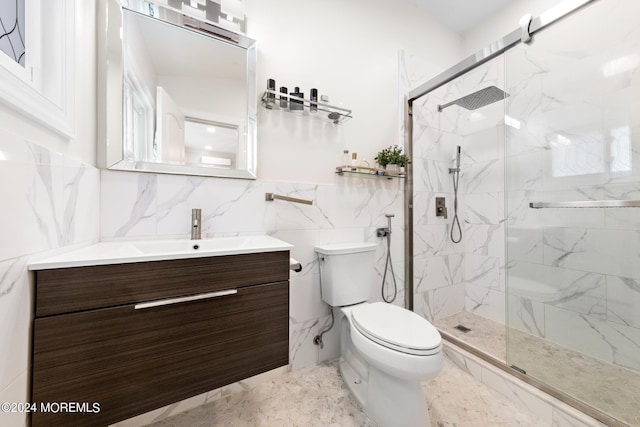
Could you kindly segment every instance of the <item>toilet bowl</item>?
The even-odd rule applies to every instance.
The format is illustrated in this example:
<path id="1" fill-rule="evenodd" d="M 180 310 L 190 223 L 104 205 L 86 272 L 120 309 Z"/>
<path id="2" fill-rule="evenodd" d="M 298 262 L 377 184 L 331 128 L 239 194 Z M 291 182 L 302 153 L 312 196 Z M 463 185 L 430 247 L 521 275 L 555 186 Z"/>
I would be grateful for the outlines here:
<path id="1" fill-rule="evenodd" d="M 351 316 L 350 331 L 353 345 L 369 363 L 375 365 L 380 369 L 399 378 L 410 380 L 418 376 L 422 378 L 437 374 L 441 368 L 439 361 L 442 351 L 442 344 L 440 335 L 435 327 L 417 314 L 397 306 L 379 302 L 369 304 L 365 303 L 347 308 Z"/>
<path id="2" fill-rule="evenodd" d="M 363 409 L 379 426 L 429 426 L 429 418 L 425 395 L 422 388 L 422 382 L 433 378 L 441 371 L 443 363 L 441 338 L 435 327 L 418 315 L 402 308 L 384 303 L 365 303 L 341 308 L 343 316 L 341 323 L 341 357 L 339 363 L 341 375 Z M 417 333 L 422 328 L 425 332 L 424 336 L 413 334 L 404 334 L 400 327 L 410 325 L 411 331 Z M 387 320 L 389 328 L 378 328 Z"/>
<path id="3" fill-rule="evenodd" d="M 376 245 L 369 243 L 326 245 L 315 247 L 320 257 L 322 296 L 342 317 L 340 321 L 340 342 L 341 354 L 339 362 L 340 372 L 345 383 L 369 417 L 381 427 L 394 426 L 429 426 L 429 415 L 421 382 L 436 377 L 443 367 L 442 341 L 437 329 L 425 319 L 414 313 L 401 307 L 381 302 L 366 303 L 372 284 Z"/>

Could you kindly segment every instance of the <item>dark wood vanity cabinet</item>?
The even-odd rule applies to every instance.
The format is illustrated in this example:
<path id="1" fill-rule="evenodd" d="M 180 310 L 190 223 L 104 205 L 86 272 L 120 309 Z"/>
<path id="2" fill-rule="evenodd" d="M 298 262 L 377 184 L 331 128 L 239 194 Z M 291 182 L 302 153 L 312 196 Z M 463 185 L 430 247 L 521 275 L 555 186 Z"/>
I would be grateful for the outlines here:
<path id="1" fill-rule="evenodd" d="M 32 426 L 104 426 L 237 381 L 288 364 L 289 252 L 264 253 L 46 270 L 36 271 L 36 302 L 33 338 L 32 399 L 38 410 L 32 414 Z M 72 403 L 60 410 L 62 403 Z M 48 412 L 40 411 L 42 404 Z"/>

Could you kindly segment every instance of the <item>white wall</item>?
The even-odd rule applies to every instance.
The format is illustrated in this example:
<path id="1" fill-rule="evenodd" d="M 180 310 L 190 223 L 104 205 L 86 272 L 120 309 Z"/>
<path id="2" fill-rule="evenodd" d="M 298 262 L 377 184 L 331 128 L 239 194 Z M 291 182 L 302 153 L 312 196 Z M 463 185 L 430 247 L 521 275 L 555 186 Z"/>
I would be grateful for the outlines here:
<path id="1" fill-rule="evenodd" d="M 76 24 L 76 54 L 75 75 L 76 81 L 75 90 L 76 134 L 74 139 L 70 140 L 36 123 L 5 105 L 0 103 L 0 128 L 14 134 L 57 152 L 91 165 L 96 165 L 96 84 L 95 80 L 96 70 L 95 47 L 96 40 L 95 33 L 95 4 L 91 1 L 78 1 L 75 18 Z"/>
<path id="2" fill-rule="evenodd" d="M 562 2 L 562 0 L 517 0 L 511 2 L 503 9 L 474 29 L 465 34 L 462 39 L 462 58 L 469 56 L 493 42 L 503 37 L 514 30 L 519 28 L 519 19 L 526 14 L 531 14 L 534 18 Z"/>
<path id="3" fill-rule="evenodd" d="M 91 243 L 98 240 L 100 215 L 99 172 L 95 167 L 96 136 L 95 3 L 78 0 L 76 10 L 75 46 L 76 50 L 75 76 L 76 138 L 68 140 L 15 112 L 8 106 L 0 105 L 0 204 L 0 314 L 0 402 L 29 402 L 30 351 L 33 293 L 33 277 L 27 270 L 27 264 L 33 258 L 68 245 Z M 0 426 L 26 426 L 26 414 L 0 412 Z"/>
<path id="4" fill-rule="evenodd" d="M 334 167 L 340 163 L 343 149 L 348 149 L 371 162 L 379 150 L 392 144 L 400 143 L 398 135 L 398 50 L 403 49 L 427 59 L 434 73 L 450 65 L 459 55 L 460 41 L 457 35 L 414 6 L 403 1 L 365 0 L 338 1 L 282 0 L 269 1 L 247 0 L 247 35 L 258 40 L 258 89 L 263 90 L 269 77 L 275 79 L 277 89 L 285 85 L 291 90 L 298 85 L 308 98 L 310 88 L 317 88 L 320 94 L 328 94 L 331 103 L 353 110 L 354 118 L 336 131 L 332 125 L 309 124 L 308 120 L 295 120 L 281 113 L 259 109 L 259 175 L 262 179 L 333 183 Z"/>

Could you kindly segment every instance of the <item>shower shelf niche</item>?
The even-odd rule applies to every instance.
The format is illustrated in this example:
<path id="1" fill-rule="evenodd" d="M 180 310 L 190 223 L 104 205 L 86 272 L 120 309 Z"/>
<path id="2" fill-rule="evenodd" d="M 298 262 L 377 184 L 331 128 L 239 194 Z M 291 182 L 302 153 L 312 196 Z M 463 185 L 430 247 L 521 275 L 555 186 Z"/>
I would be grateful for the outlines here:
<path id="1" fill-rule="evenodd" d="M 340 176 L 349 175 L 353 175 L 375 177 L 391 179 L 394 178 L 405 178 L 405 174 L 398 173 L 394 172 L 388 172 L 382 169 L 378 169 L 365 167 L 356 167 L 356 170 L 352 170 L 352 166 L 337 166 L 335 173 Z M 384 174 L 379 174 L 380 171 L 384 172 Z"/>
<path id="2" fill-rule="evenodd" d="M 353 117 L 351 110 L 335 106 L 319 101 L 315 101 L 287 94 L 282 93 L 267 89 L 264 93 L 261 100 L 263 107 L 270 110 L 279 110 L 289 112 L 293 114 L 310 118 L 319 119 L 337 124 L 340 124 Z M 302 104 L 302 109 L 298 110 L 289 108 L 290 102 L 297 101 Z M 317 107 L 317 111 L 310 111 L 312 106 Z M 283 101 L 285 106 L 280 105 Z"/>

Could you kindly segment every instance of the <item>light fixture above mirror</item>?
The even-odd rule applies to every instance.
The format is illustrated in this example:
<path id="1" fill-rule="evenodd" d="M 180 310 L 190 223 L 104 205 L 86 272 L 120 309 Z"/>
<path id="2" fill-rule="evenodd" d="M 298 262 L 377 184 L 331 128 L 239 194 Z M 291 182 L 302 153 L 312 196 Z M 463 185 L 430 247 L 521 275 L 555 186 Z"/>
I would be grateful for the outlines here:
<path id="1" fill-rule="evenodd" d="M 245 23 L 244 0 L 157 0 L 153 1 L 137 0 L 120 0 L 122 6 L 129 9 L 134 9 L 153 7 L 161 7 L 175 11 L 202 21 L 217 25 L 231 31 L 238 33 L 245 34 Z"/>

